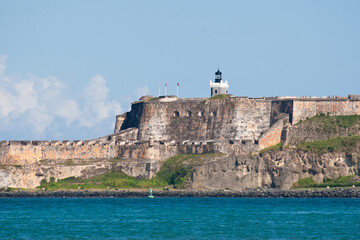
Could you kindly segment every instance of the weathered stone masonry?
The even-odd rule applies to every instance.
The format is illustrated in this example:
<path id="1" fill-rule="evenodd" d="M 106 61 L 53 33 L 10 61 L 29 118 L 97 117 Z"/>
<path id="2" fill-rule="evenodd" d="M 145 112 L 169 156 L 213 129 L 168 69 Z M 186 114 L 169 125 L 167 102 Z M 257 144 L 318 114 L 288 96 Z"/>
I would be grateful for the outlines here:
<path id="1" fill-rule="evenodd" d="M 249 154 L 284 141 L 291 144 L 291 130 L 296 123 L 319 114 L 340 115 L 360 115 L 360 98 L 253 98 L 229 96 L 223 99 L 196 98 L 192 99 L 179 99 L 173 96 L 156 98 L 149 97 L 133 103 L 131 107 L 131 111 L 117 116 L 114 133 L 94 140 L 76 141 L 6 141 L 0 142 L 0 165 L 5 166 L 0 171 L 0 186 L 23 187 L 31 188 L 37 186 L 43 178 L 55 177 L 56 179 L 74 176 L 78 177 L 110 170 L 115 167 L 120 169 L 130 176 L 149 178 L 158 172 L 163 160 L 180 153 L 190 153 L 197 154 L 213 152 L 224 152 L 231 161 L 219 164 L 211 162 L 194 174 L 194 179 L 198 179 L 193 187 L 218 187 L 235 182 L 239 184 L 237 188 L 263 186 L 277 186 L 278 178 L 283 180 L 278 186 L 287 187 L 300 176 L 307 177 L 307 173 L 297 175 L 289 180 L 287 175 L 283 178 L 276 175 L 284 170 L 277 170 L 265 162 L 258 165 L 249 158 Z M 352 172 L 352 168 L 341 170 L 338 166 L 330 176 Z M 115 157 L 122 159 L 115 162 L 106 160 Z M 289 166 L 296 165 L 294 158 L 289 162 Z M 284 165 L 281 161 L 276 160 L 278 168 Z M 71 160 L 69 166 L 63 163 L 67 160 Z M 206 166 L 214 170 L 207 173 Z M 258 169 L 268 169 L 264 173 Z M 230 172 L 225 172 L 228 167 Z M 218 176 L 222 176 L 220 182 Z M 47 161 L 44 165 L 42 160 Z M 270 166 L 261 166 L 265 164 Z"/>
<path id="2" fill-rule="evenodd" d="M 0 143 L 0 165 L 27 165 L 36 163 L 42 160 L 55 160 L 78 159 L 109 159 L 115 157 L 117 152 L 117 147 L 115 147 L 115 142 L 105 142 L 92 140 L 94 141 L 51 141 L 53 142 L 45 141 L 4 141 Z"/>
<path id="3" fill-rule="evenodd" d="M 231 97 L 221 100 L 197 99 L 163 99 L 148 101 L 137 102 L 133 104 L 130 112 L 126 114 L 126 118 L 122 115 L 118 116 L 116 126 L 115 132 L 130 127 L 134 127 L 139 129 L 138 140 L 148 140 L 149 138 L 180 141 L 189 140 L 197 141 L 227 139 L 258 139 L 262 133 L 270 127 L 270 123 L 271 101 L 263 98 L 259 99 L 255 99 L 236 97 Z M 123 122 L 120 128 L 119 122 Z"/>
<path id="4" fill-rule="evenodd" d="M 208 149 L 207 142 L 212 141 L 225 145 L 241 144 L 238 152 L 256 151 L 281 142 L 284 132 L 284 126 L 293 125 L 301 121 L 321 113 L 333 115 L 360 115 L 360 100 L 356 98 L 263 98 L 229 97 L 219 100 L 205 98 L 179 99 L 175 97 L 163 97 L 149 100 L 139 101 L 132 104 L 131 111 L 120 115 L 116 117 L 115 133 L 95 140 L 77 141 L 12 141 L 8 142 L 4 141 L 0 144 L 0 164 L 27 165 L 44 159 L 51 160 L 78 159 L 109 159 L 117 156 L 132 159 L 146 159 L 154 161 L 161 160 L 179 153 L 199 153 L 203 151 L 224 151 L 228 147 Z M 201 146 L 198 151 L 194 151 L 188 147 L 189 142 L 195 146 Z M 151 142 L 162 143 L 152 146 Z M 168 147 L 172 145 L 177 147 Z"/>

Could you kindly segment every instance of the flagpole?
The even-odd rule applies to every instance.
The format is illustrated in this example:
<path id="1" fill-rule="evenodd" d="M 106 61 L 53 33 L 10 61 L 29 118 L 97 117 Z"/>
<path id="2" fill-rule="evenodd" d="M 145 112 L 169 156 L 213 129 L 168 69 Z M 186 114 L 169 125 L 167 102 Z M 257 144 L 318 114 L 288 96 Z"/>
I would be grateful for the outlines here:
<path id="1" fill-rule="evenodd" d="M 165 96 L 167 96 L 167 83 L 165 83 Z"/>
<path id="2" fill-rule="evenodd" d="M 180 85 L 178 81 L 177 83 L 177 99 L 178 97 L 178 90 Z"/>

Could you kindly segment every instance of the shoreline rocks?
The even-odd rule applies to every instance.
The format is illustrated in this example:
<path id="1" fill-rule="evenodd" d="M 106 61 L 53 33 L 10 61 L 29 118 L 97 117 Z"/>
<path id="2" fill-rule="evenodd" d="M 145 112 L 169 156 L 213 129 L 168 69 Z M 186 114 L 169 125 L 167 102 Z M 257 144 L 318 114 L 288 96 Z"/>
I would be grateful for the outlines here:
<path id="1" fill-rule="evenodd" d="M 154 198 L 163 198 L 168 197 L 172 198 L 185 197 L 197 197 L 201 198 L 214 197 L 245 198 L 360 198 L 360 188 L 347 188 L 345 189 L 338 188 L 334 189 L 319 189 L 291 190 L 281 190 L 271 189 L 263 190 L 257 189 L 238 191 L 190 191 L 184 190 L 162 191 L 153 191 Z M 147 198 L 147 189 L 142 191 L 128 190 L 121 190 L 117 191 L 113 190 L 91 190 L 93 191 L 85 190 L 69 190 L 47 191 L 27 191 L 19 190 L 21 191 L 0 192 L 0 198 Z"/>

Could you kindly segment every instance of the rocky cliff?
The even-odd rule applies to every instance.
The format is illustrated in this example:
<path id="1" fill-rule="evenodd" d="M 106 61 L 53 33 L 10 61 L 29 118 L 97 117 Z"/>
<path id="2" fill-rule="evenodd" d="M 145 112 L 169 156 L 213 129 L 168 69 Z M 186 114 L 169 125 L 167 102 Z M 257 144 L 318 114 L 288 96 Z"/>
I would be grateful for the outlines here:
<path id="1" fill-rule="evenodd" d="M 309 153 L 294 149 L 295 150 L 284 150 L 270 151 L 257 155 L 243 155 L 235 157 L 228 157 L 218 161 L 211 161 L 199 167 L 196 167 L 191 179 L 190 187 L 194 189 L 225 189 L 240 190 L 250 188 L 268 188 L 289 189 L 299 180 L 303 178 L 312 177 L 316 183 L 322 183 L 324 178 L 329 178 L 333 179 L 338 177 L 359 174 L 359 157 L 358 153 L 325 153 L 323 154 Z"/>

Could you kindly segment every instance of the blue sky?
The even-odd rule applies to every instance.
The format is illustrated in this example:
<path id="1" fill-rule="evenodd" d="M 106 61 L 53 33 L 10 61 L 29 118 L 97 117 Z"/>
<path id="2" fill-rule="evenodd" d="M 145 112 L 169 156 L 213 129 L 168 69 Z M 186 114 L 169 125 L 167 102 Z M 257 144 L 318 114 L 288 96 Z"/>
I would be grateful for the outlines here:
<path id="1" fill-rule="evenodd" d="M 360 1 L 333 1 L 329 0 L 307 1 L 229 1 L 198 1 L 194 0 L 172 1 L 9 1 L 0 0 L 0 139 L 89 139 L 112 133 L 116 115 L 129 110 L 130 104 L 148 91 L 151 95 L 158 96 L 158 85 L 168 83 L 168 94 L 176 94 L 176 83 L 180 82 L 180 97 L 209 97 L 209 83 L 218 67 L 223 73 L 223 78 L 229 82 L 229 92 L 238 96 L 320 96 L 360 94 Z"/>

